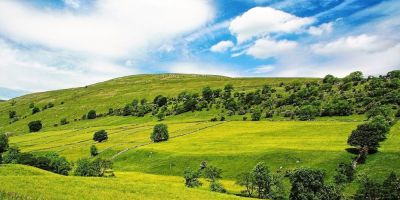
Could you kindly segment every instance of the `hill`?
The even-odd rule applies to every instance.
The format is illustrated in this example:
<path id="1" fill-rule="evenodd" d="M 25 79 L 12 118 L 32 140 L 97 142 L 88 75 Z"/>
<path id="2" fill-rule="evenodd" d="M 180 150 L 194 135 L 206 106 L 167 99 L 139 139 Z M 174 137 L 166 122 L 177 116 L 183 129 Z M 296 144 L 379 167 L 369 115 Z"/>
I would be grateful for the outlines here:
<path id="1" fill-rule="evenodd" d="M 77 198 L 69 195 L 79 193 L 79 199 L 91 199 L 93 193 L 100 194 L 98 199 L 108 199 L 106 197 L 159 199 L 163 198 L 178 199 L 231 199 L 240 198 L 233 195 L 224 195 L 209 192 L 207 187 L 208 181 L 202 180 L 206 184 L 197 190 L 184 188 L 182 174 L 186 168 L 197 169 L 202 161 L 222 169 L 222 181 L 229 194 L 239 194 L 243 188 L 233 183 L 239 173 L 250 171 L 258 162 L 264 162 L 272 172 L 284 174 L 296 168 L 307 167 L 322 169 L 327 173 L 327 182 L 332 183 L 338 164 L 342 162 L 350 162 L 355 156 L 347 142 L 348 137 L 353 130 L 366 121 L 369 110 L 375 107 L 364 102 L 376 103 L 380 98 L 385 106 L 391 98 L 383 98 L 379 95 L 391 94 L 399 88 L 377 94 L 373 93 L 376 89 L 364 90 L 373 86 L 372 79 L 348 80 L 335 79 L 328 89 L 325 80 L 310 78 L 233 78 L 217 76 L 166 74 L 158 75 L 139 75 L 120 78 L 84 87 L 25 95 L 6 102 L 0 102 L 0 132 L 6 132 L 10 137 L 11 146 L 18 146 L 22 152 L 28 152 L 40 155 L 49 152 L 55 152 L 76 163 L 79 159 L 90 156 L 90 146 L 95 145 L 99 151 L 98 157 L 112 159 L 116 178 L 88 178 L 56 176 L 50 178 L 46 175 L 39 174 L 41 178 L 32 178 L 33 173 L 21 172 L 24 176 L 16 178 L 13 171 L 25 171 L 20 169 L 10 171 L 18 165 L 0 166 L 0 175 L 8 183 L 0 192 L 36 198 L 33 194 L 34 188 L 30 188 L 33 184 L 50 185 L 51 189 L 39 188 L 46 198 L 53 199 Z M 365 174 L 381 181 L 392 171 L 400 173 L 399 163 L 400 123 L 391 128 L 386 140 L 381 142 L 379 151 L 368 156 L 366 163 L 357 167 L 357 181 Z M 154 125 L 159 123 L 167 124 L 170 137 L 168 141 L 157 143 L 151 142 L 149 137 Z M 221 88 L 225 93 L 199 109 L 205 94 L 204 89 L 207 85 L 214 92 Z M 99 130 L 105 130 L 108 134 L 108 141 L 100 143 L 93 141 L 93 133 Z M 27 123 L 36 120 L 41 120 L 44 128 L 35 133 L 29 133 Z M 355 181 L 345 187 L 344 194 L 348 196 L 353 195 L 360 182 Z M 196 105 L 193 110 L 180 111 L 192 99 L 196 99 Z M 162 106 L 155 105 L 158 94 L 167 97 L 167 102 Z M 96 119 L 88 119 L 88 110 L 94 110 L 98 113 Z M 135 109 L 150 106 L 149 110 L 140 116 Z M 226 87 L 229 83 L 234 87 L 233 92 L 226 98 Z M 163 109 L 167 116 L 160 122 L 157 116 Z M 262 115 L 258 120 L 251 121 L 260 108 Z M 285 193 L 289 194 L 290 184 L 285 179 Z M 17 118 L 10 118 L 10 111 L 15 111 Z M 227 102 L 232 101 L 237 103 L 233 109 Z M 40 112 L 32 114 L 33 107 L 38 107 Z M 62 125 L 60 119 L 66 118 L 69 123 Z M 397 107 L 393 105 L 389 110 L 396 111 Z M 383 83 L 393 84 L 393 79 Z M 68 189 L 64 191 L 64 184 L 68 184 Z M 318 106 L 317 114 L 312 110 Z M 385 85 L 376 84 L 388 89 Z M 302 110 L 307 111 L 305 116 Z"/>

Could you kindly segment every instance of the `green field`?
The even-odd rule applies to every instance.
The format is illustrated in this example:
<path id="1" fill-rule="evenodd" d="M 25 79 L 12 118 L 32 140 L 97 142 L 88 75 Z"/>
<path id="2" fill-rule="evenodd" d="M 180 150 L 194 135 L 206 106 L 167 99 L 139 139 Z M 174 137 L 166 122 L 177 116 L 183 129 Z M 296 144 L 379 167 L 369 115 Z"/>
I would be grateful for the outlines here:
<path id="1" fill-rule="evenodd" d="M 313 121 L 295 121 L 277 118 L 255 122 L 242 120 L 237 116 L 228 117 L 224 122 L 210 122 L 210 118 L 220 111 L 215 110 L 182 114 L 166 118 L 163 123 L 167 124 L 170 132 L 170 140 L 160 143 L 151 143 L 149 137 L 153 127 L 158 121 L 149 114 L 142 118 L 134 117 L 108 116 L 93 120 L 73 121 L 94 108 L 100 112 L 106 112 L 108 108 L 121 106 L 137 98 L 146 98 L 150 100 L 158 94 L 173 96 L 185 90 L 200 92 L 202 87 L 207 86 L 221 88 L 227 83 L 232 83 L 239 90 L 252 90 L 265 84 L 277 85 L 281 82 L 303 82 L 315 79 L 265 78 L 244 78 L 236 79 L 216 76 L 182 75 L 144 75 L 121 78 L 81 88 L 48 92 L 28 95 L 15 99 L 15 106 L 11 105 L 10 101 L 0 103 L 0 132 L 9 132 L 11 144 L 19 147 L 24 152 L 56 152 L 74 162 L 80 158 L 90 156 L 89 149 L 94 143 L 100 151 L 100 156 L 114 160 L 115 178 L 86 178 L 57 175 L 30 167 L 18 165 L 0 165 L 0 176 L 2 183 L 0 194 L 7 198 L 56 199 L 240 199 L 234 195 L 239 193 L 242 188 L 234 184 L 237 175 L 253 168 L 255 164 L 262 161 L 274 172 L 284 171 L 301 167 L 310 167 L 324 169 L 330 182 L 339 162 L 349 162 L 354 155 L 346 151 L 348 135 L 366 118 L 362 114 L 344 117 L 320 117 Z M 366 164 L 360 165 L 357 170 L 358 176 L 365 174 L 380 179 L 392 171 L 400 173 L 400 123 L 391 128 L 387 141 L 383 142 L 378 153 L 370 155 Z M 182 174 L 185 167 L 196 168 L 203 161 L 222 169 L 223 183 L 229 194 L 219 194 L 208 191 L 207 184 L 197 189 L 184 188 Z M 32 101 L 39 106 L 54 101 L 56 106 L 34 115 L 30 114 L 29 105 Z M 44 123 L 44 129 L 37 133 L 28 133 L 26 123 L 40 118 Z M 109 135 L 108 141 L 96 144 L 92 139 L 94 131 L 105 129 Z M 27 117 L 9 125 L 8 112 L 11 109 L 15 109 L 17 113 Z M 65 117 L 71 121 L 69 125 L 55 127 L 52 125 Z M 346 189 L 346 195 L 353 194 L 357 181 Z"/>

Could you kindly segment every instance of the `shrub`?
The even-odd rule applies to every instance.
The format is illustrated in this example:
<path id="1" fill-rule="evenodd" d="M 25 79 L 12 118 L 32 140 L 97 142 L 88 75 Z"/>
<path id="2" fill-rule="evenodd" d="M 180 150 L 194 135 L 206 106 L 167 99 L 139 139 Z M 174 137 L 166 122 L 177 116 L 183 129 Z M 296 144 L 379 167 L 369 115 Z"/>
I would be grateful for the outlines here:
<path id="1" fill-rule="evenodd" d="M 158 124 L 154 126 L 153 131 L 150 137 L 150 139 L 154 142 L 160 142 L 165 141 L 169 139 L 168 126 L 164 124 Z"/>
<path id="2" fill-rule="evenodd" d="M 93 136 L 93 140 L 98 142 L 102 142 L 107 140 L 108 139 L 108 135 L 106 131 L 104 130 L 100 130 L 96 132 L 95 132 Z"/>
<path id="3" fill-rule="evenodd" d="M 259 111 L 254 111 L 251 116 L 252 121 L 259 121 L 261 117 L 261 112 Z"/>
<path id="4" fill-rule="evenodd" d="M 2 154 L 2 157 L 3 163 L 8 164 L 18 164 L 18 162 L 20 151 L 18 147 L 10 147 L 6 152 Z"/>
<path id="5" fill-rule="evenodd" d="M 28 125 L 29 131 L 32 132 L 37 132 L 41 130 L 42 129 L 42 125 L 41 121 L 37 120 L 39 121 L 31 121 Z"/>
<path id="6" fill-rule="evenodd" d="M 90 110 L 87 114 L 87 119 L 95 119 L 97 116 L 96 111 L 94 110 Z"/>
<path id="7" fill-rule="evenodd" d="M 158 97 L 157 95 L 153 101 L 153 103 L 157 105 L 159 107 L 163 107 L 161 106 L 167 105 L 167 98 L 161 95 L 158 95 Z"/>
<path id="8" fill-rule="evenodd" d="M 65 125 L 69 123 L 69 121 L 65 118 L 64 118 L 60 120 L 60 125 Z"/>
<path id="9" fill-rule="evenodd" d="M 84 158 L 77 161 L 77 166 L 74 172 L 74 175 L 77 176 L 96 177 L 100 177 L 104 176 L 106 171 L 112 168 L 112 161 L 99 158 L 98 158 L 92 161 L 88 158 Z"/>
<path id="10" fill-rule="evenodd" d="M 247 119 L 247 117 L 245 115 L 243 118 L 243 121 L 246 121 Z"/>
<path id="11" fill-rule="evenodd" d="M 214 181 L 213 180 L 210 184 L 210 190 L 214 192 L 224 193 L 228 192 L 226 190 L 221 183 Z"/>
<path id="12" fill-rule="evenodd" d="M 158 120 L 159 121 L 160 121 L 164 120 L 165 116 L 164 112 L 159 112 L 156 116 Z"/>
<path id="13" fill-rule="evenodd" d="M 307 106 L 302 106 L 299 110 L 297 114 L 300 120 L 303 121 L 315 119 L 315 118 L 318 114 L 319 113 L 317 108 L 311 105 L 305 105 Z"/>
<path id="14" fill-rule="evenodd" d="M 200 172 L 198 171 L 194 171 L 188 168 L 184 171 L 183 177 L 184 175 L 185 185 L 186 187 L 193 188 L 198 187 L 202 185 L 202 183 L 198 180 L 200 176 Z"/>
<path id="15" fill-rule="evenodd" d="M 222 170 L 213 166 L 209 166 L 205 168 L 204 174 L 205 178 L 206 178 L 210 181 L 215 181 L 222 178 L 221 176 Z"/>
<path id="16" fill-rule="evenodd" d="M 32 110 L 32 115 L 36 114 L 36 113 L 40 112 L 40 109 L 38 107 L 34 107 Z"/>
<path id="17" fill-rule="evenodd" d="M 95 145 L 92 145 L 90 148 L 90 153 L 92 157 L 97 156 L 98 155 L 98 151 Z"/>
<path id="18" fill-rule="evenodd" d="M 1 158 L 1 154 L 7 151 L 8 147 L 9 147 L 9 143 L 8 136 L 5 134 L 0 134 L 0 156 Z"/>
<path id="19" fill-rule="evenodd" d="M 355 170 L 351 164 L 344 163 L 340 163 L 337 169 L 336 170 L 336 174 L 334 178 L 336 184 L 341 184 L 348 183 L 352 182 L 354 178 Z"/>
<path id="20" fill-rule="evenodd" d="M 202 95 L 205 100 L 209 102 L 210 101 L 213 99 L 213 92 L 210 87 L 206 86 L 208 87 L 204 87 L 202 91 Z"/>
<path id="21" fill-rule="evenodd" d="M 213 119 L 212 117 L 210 121 L 213 122 L 217 121 L 219 120 L 215 117 L 213 117 Z"/>
<path id="22" fill-rule="evenodd" d="M 16 111 L 9 111 L 9 119 L 13 119 L 13 118 L 17 117 L 17 115 Z"/>

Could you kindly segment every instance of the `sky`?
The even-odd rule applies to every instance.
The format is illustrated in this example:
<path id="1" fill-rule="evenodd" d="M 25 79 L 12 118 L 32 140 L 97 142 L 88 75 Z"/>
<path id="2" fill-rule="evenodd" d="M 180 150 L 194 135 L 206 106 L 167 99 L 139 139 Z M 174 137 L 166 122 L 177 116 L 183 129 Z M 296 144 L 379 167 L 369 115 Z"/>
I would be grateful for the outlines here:
<path id="1" fill-rule="evenodd" d="M 322 77 L 327 74 L 342 77 L 353 71 L 361 71 L 366 75 L 376 75 L 400 68 L 400 1 L 395 0 L 222 0 L 36 0 L 0 0 L 0 99 L 8 99 L 26 93 L 77 87 L 128 75 L 154 73 L 179 73 L 212 74 L 234 77 Z"/>

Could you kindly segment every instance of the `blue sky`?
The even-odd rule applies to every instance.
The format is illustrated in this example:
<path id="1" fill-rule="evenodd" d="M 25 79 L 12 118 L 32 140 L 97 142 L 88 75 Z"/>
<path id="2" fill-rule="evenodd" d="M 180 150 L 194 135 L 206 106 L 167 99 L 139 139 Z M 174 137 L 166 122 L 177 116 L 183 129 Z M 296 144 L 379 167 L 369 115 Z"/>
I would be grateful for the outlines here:
<path id="1" fill-rule="evenodd" d="M 283 77 L 321 77 L 327 74 L 331 74 L 341 77 L 353 71 L 359 70 L 368 75 L 382 74 L 400 67 L 400 2 L 396 0 L 260 0 L 150 0 L 142 1 L 120 0 L 1 0 L 0 6 L 0 98 L 11 98 L 22 92 L 42 91 L 81 86 L 122 76 L 146 73 L 187 73 L 216 74 L 237 77 L 244 76 Z"/>

